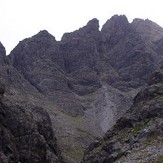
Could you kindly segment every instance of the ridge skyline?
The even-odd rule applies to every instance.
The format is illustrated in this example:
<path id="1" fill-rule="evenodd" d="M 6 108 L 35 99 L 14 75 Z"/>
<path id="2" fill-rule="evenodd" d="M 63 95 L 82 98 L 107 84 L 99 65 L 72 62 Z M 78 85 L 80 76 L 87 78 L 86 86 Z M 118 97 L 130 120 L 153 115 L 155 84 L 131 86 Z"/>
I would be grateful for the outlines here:
<path id="1" fill-rule="evenodd" d="M 89 20 L 84 24 L 86 25 L 82 25 L 82 26 L 67 32 L 68 31 L 66 31 L 58 37 L 56 32 L 56 34 L 55 34 L 47 29 L 41 29 L 35 32 L 34 34 L 30 35 L 27 36 L 19 40 L 18 41 L 15 45 L 15 46 L 8 48 L 8 45 L 7 47 L 1 39 L 0 41 L 1 43 L 4 47 L 6 51 L 6 55 L 10 55 L 10 54 L 12 51 L 19 43 L 20 42 L 27 38 L 30 38 L 38 34 L 43 31 L 46 31 L 47 32 L 54 37 L 56 41 L 60 42 L 65 34 L 68 34 L 78 30 L 88 25 L 88 23 L 95 19 L 98 21 L 99 28 L 98 28 L 100 32 L 103 27 L 108 21 L 114 17 L 119 17 L 123 16 L 126 17 L 126 18 L 129 23 L 129 24 L 133 24 L 135 21 L 148 22 L 152 23 L 159 27 L 163 28 L 163 26 L 159 24 L 154 21 L 147 18 L 143 19 L 144 18 L 136 18 L 130 19 L 124 14 L 114 14 L 114 15 L 107 19 L 106 20 L 105 22 L 101 22 L 98 18 L 95 17 Z"/>

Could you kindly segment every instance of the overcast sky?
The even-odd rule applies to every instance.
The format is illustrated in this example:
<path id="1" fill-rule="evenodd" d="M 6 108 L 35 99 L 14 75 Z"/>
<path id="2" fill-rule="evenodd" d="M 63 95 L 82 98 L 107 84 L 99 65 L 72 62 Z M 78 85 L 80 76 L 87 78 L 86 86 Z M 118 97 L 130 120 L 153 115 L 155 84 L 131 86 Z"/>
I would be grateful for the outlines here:
<path id="1" fill-rule="evenodd" d="M 144 19 L 148 18 L 153 21 L 157 23 L 163 27 L 163 0 L 0 0 L 0 40 L 5 47 L 8 53 L 16 46 L 19 41 L 23 39 L 31 36 L 37 33 L 41 30 L 45 29 L 47 30 L 59 40 L 65 32 L 70 32 L 75 30 L 85 25 L 90 19 L 95 18 L 99 19 L 101 26 L 105 23 L 107 19 L 116 14 L 125 14 L 131 22 L 133 18 L 140 18 Z"/>

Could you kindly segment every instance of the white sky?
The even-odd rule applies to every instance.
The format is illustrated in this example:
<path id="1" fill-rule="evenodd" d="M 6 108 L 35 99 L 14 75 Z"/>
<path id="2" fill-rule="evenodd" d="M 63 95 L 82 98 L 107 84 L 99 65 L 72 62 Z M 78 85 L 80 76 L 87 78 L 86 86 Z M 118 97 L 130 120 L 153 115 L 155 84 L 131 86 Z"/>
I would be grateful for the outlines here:
<path id="1" fill-rule="evenodd" d="M 48 30 L 51 34 L 55 36 L 58 41 L 65 32 L 70 32 L 75 30 L 83 26 L 90 20 L 93 18 L 99 19 L 101 26 L 105 23 L 107 19 L 116 14 L 125 14 L 131 22 L 133 18 L 141 18 L 145 19 L 148 18 L 162 26 L 163 26 L 163 0 L 0 0 L 0 40 L 6 48 L 8 54 L 17 44 L 21 40 L 25 38 L 30 37 L 35 34 L 44 29 Z"/>

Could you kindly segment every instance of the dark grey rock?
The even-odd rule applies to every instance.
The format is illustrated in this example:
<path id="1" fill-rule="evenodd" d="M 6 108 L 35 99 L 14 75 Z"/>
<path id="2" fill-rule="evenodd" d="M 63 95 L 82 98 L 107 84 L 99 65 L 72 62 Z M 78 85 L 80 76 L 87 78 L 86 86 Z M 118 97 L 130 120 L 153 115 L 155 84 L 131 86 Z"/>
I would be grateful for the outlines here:
<path id="1" fill-rule="evenodd" d="M 2 163 L 9 162 L 13 163 L 20 162 L 30 162 L 35 163 L 39 162 L 46 163 L 57 163 L 62 162 L 59 150 L 56 143 L 56 139 L 53 132 L 51 122 L 48 114 L 43 108 L 31 106 L 23 107 L 10 101 L 4 98 L 0 98 L 0 132 L 1 136 L 0 143 L 0 156 L 1 154 L 0 160 Z"/>

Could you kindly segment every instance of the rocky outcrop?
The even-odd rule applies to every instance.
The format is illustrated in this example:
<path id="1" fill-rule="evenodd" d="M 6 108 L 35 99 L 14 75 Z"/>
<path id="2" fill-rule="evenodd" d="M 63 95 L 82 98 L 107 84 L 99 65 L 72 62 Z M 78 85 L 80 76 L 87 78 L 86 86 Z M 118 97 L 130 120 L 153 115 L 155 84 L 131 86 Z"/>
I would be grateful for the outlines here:
<path id="1" fill-rule="evenodd" d="M 43 108 L 32 106 L 25 107 L 15 103 L 15 104 L 4 97 L 1 92 L 0 103 L 0 163 L 8 163 L 6 162 L 14 163 L 18 162 L 47 163 L 58 163 L 62 162 L 60 154 L 56 141 L 49 116 Z M 1 84 L 1 91 L 2 93 L 3 87 Z"/>
<path id="2" fill-rule="evenodd" d="M 85 153 L 85 156 L 82 163 L 91 163 L 95 162 L 98 163 L 113 162 L 126 163 L 130 162 L 134 163 L 139 162 L 162 162 L 162 154 L 163 150 L 162 137 L 163 131 L 162 133 L 163 108 L 162 110 L 163 98 L 162 100 L 163 89 L 162 76 L 163 72 L 161 69 L 158 74 L 158 72 L 153 75 L 151 81 L 151 85 L 141 90 L 135 98 L 133 106 L 129 109 L 125 115 L 119 119 L 114 127 L 104 135 L 103 139 L 97 141 L 93 144 L 91 144 Z"/>

